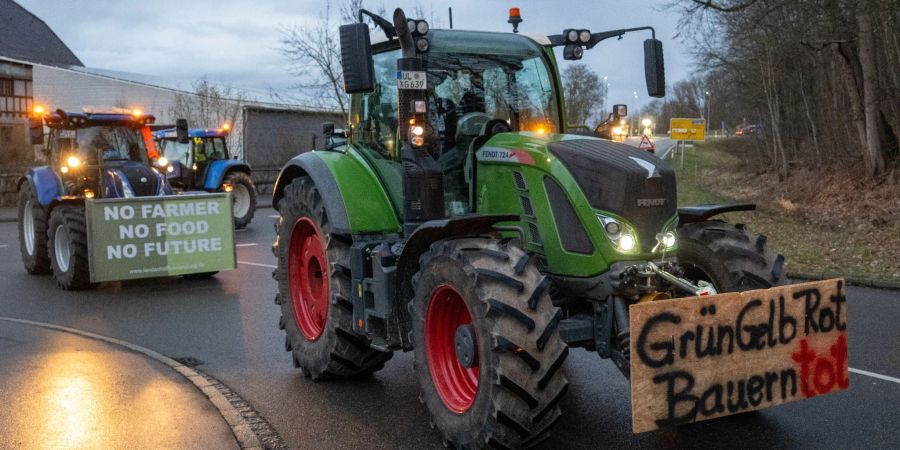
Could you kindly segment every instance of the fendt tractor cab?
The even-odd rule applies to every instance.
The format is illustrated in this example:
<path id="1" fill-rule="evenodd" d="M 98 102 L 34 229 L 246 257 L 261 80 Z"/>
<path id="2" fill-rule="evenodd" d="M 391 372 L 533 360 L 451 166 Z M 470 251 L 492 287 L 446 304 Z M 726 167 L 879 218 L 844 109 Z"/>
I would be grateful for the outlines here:
<path id="1" fill-rule="evenodd" d="M 168 161 L 173 170 L 167 173 L 170 184 L 178 191 L 232 192 L 234 223 L 236 228 L 244 228 L 252 221 L 257 202 L 257 192 L 251 177 L 251 169 L 249 165 L 230 156 L 226 142 L 230 127 L 227 123 L 217 129 L 187 129 L 188 140 L 178 140 L 177 126 L 173 128 L 158 130 L 153 133 L 161 153 Z"/>
<path id="2" fill-rule="evenodd" d="M 623 142 L 625 138 L 629 135 L 630 127 L 628 122 L 625 118 L 627 115 L 627 106 L 621 104 L 613 106 L 613 111 L 606 119 L 595 127 L 594 133 L 599 137 L 617 142 Z"/>
<path id="3" fill-rule="evenodd" d="M 574 28 L 552 36 L 434 29 L 396 9 L 392 22 L 361 9 L 358 22 L 339 27 L 345 91 L 352 94 L 347 143 L 294 157 L 281 171 L 272 198 L 280 214 L 275 241 L 277 296 L 287 347 L 301 373 L 314 379 L 349 377 L 378 371 L 395 351 L 413 351 L 421 401 L 446 441 L 459 448 L 513 448 L 538 443 L 561 414 L 559 401 L 568 386 L 561 366 L 571 347 L 583 347 L 613 360 L 624 375 L 629 376 L 629 308 L 639 302 L 772 286 L 779 281 L 781 260 L 745 229 L 708 218 L 726 209 L 710 205 L 676 212 L 675 174 L 664 161 L 647 152 L 599 138 L 567 134 L 564 102 L 554 48 L 562 47 L 565 59 L 578 59 L 598 42 L 650 27 L 598 32 Z M 653 97 L 664 95 L 662 43 L 654 38 L 644 41 L 647 87 Z M 365 16 L 370 17 L 387 40 L 372 44 Z M 522 19 L 514 9 L 509 20 L 515 28 Z"/>
<path id="4" fill-rule="evenodd" d="M 164 160 L 158 156 L 149 126 L 155 121 L 154 116 L 138 111 L 99 111 L 85 108 L 83 112 L 67 112 L 60 110 L 49 113 L 37 105 L 30 119 L 31 140 L 34 145 L 43 144 L 48 165 L 30 168 L 19 182 L 18 210 L 21 254 L 26 270 L 32 274 L 52 274 L 63 289 L 80 289 L 90 286 L 86 223 L 84 199 L 125 198 L 171 195 L 172 191 L 164 174 L 168 169 Z M 44 126 L 50 130 L 45 137 Z"/>

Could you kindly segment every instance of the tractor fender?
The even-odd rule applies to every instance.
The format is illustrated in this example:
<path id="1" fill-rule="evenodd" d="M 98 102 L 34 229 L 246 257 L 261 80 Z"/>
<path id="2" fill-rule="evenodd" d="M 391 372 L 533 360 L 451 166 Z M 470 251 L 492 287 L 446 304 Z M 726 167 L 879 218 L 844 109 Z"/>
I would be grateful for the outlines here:
<path id="1" fill-rule="evenodd" d="M 37 195 L 39 204 L 45 206 L 49 205 L 62 196 L 63 188 L 61 180 L 53 170 L 48 166 L 31 167 L 26 171 L 26 175 L 20 178 L 17 184 L 17 188 L 21 189 L 22 184 L 26 182 L 31 183 L 34 188 Z"/>
<path id="2" fill-rule="evenodd" d="M 315 151 L 301 154 L 290 160 L 282 169 L 276 181 L 273 193 L 273 207 L 277 210 L 285 189 L 296 177 L 309 176 L 320 193 L 333 230 L 337 233 L 348 234 L 396 233 L 400 231 L 400 223 L 385 187 L 373 170 L 358 157 L 342 151 Z"/>
<path id="3" fill-rule="evenodd" d="M 214 160 L 209 164 L 204 182 L 204 189 L 209 190 L 218 190 L 226 174 L 232 171 L 241 171 L 251 175 L 251 170 L 249 165 L 242 161 L 236 160 Z"/>
<path id="4" fill-rule="evenodd" d="M 677 209 L 679 225 L 690 223 L 705 221 L 714 216 L 730 212 L 743 211 L 752 211 L 756 209 L 756 204 L 750 203 L 741 203 L 737 204 L 704 204 L 679 208 Z"/>
<path id="5" fill-rule="evenodd" d="M 480 236 L 493 232 L 500 231 L 495 225 L 501 222 L 518 222 L 521 218 L 517 215 L 499 215 L 480 215 L 458 216 L 452 218 L 428 221 L 420 225 L 409 237 L 406 241 L 397 262 L 396 279 L 401 283 L 397 295 L 397 303 L 402 303 L 412 298 L 412 278 L 419 269 L 419 257 L 427 251 L 434 242 L 445 239 Z"/>

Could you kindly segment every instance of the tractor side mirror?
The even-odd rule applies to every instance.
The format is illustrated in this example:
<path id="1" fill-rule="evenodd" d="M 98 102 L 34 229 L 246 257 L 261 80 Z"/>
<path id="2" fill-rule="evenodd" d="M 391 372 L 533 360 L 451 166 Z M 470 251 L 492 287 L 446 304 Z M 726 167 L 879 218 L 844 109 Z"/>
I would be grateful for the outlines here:
<path id="1" fill-rule="evenodd" d="M 182 118 L 176 120 L 176 138 L 179 143 L 185 144 L 190 142 L 188 131 L 188 127 L 187 120 Z"/>
<path id="2" fill-rule="evenodd" d="M 661 97 L 665 96 L 665 73 L 663 53 L 662 42 L 656 39 L 648 39 L 644 41 L 645 73 L 648 95 L 652 97 Z"/>
<path id="3" fill-rule="evenodd" d="M 332 122 L 326 122 L 322 124 L 323 131 L 322 131 L 326 138 L 329 138 L 334 134 L 335 130 L 335 124 Z"/>
<path id="4" fill-rule="evenodd" d="M 29 127 L 30 141 L 32 145 L 39 145 L 43 144 L 44 140 L 43 125 L 43 120 L 40 116 L 38 117 L 33 117 L 29 118 Z"/>
<path id="5" fill-rule="evenodd" d="M 374 88 L 374 66 L 368 26 L 362 22 L 340 26 L 341 58 L 345 92 L 349 94 L 371 92 Z"/>
<path id="6" fill-rule="evenodd" d="M 627 105 L 623 104 L 617 104 L 613 106 L 613 113 L 614 117 L 620 118 L 621 117 L 627 117 Z"/>

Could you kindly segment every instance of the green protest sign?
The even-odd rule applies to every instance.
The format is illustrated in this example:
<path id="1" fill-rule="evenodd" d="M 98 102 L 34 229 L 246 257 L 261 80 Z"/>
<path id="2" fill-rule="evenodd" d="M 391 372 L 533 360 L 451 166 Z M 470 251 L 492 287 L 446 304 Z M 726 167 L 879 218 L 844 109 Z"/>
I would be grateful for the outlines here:
<path id="1" fill-rule="evenodd" d="M 236 262 L 233 234 L 233 223 L 230 197 L 223 193 L 142 198 L 86 200 L 91 277 L 92 282 L 97 282 L 200 273 L 234 269 Z"/>

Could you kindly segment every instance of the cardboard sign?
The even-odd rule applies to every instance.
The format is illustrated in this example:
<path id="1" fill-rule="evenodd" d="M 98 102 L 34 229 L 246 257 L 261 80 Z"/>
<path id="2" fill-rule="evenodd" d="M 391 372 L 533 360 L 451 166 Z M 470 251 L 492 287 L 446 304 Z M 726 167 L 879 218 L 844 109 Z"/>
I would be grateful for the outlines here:
<path id="1" fill-rule="evenodd" d="M 677 118 L 672 118 L 670 121 L 670 139 L 674 140 L 693 141 L 701 141 L 705 140 L 705 119 Z"/>
<path id="2" fill-rule="evenodd" d="M 92 282 L 97 282 L 200 273 L 234 269 L 236 262 L 233 232 L 232 204 L 229 194 L 219 193 L 141 198 L 86 200 L 90 272 Z"/>
<path id="3" fill-rule="evenodd" d="M 842 278 L 745 292 L 640 303 L 630 306 L 631 347 L 630 357 L 633 430 L 639 432 L 765 408 L 846 389 L 849 385 L 846 329 L 847 311 Z"/>

